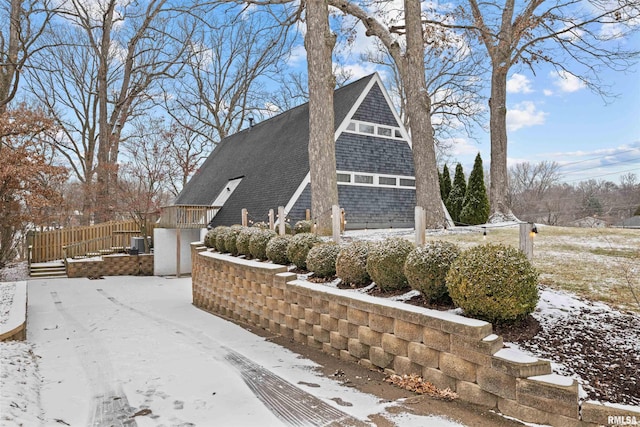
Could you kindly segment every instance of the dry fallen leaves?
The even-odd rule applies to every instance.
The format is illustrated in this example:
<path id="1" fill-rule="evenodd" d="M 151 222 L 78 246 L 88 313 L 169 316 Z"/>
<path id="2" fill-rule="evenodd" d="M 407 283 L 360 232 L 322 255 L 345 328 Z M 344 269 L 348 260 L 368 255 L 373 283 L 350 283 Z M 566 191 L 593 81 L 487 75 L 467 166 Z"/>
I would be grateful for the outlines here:
<path id="1" fill-rule="evenodd" d="M 386 382 L 393 384 L 401 388 L 420 394 L 426 394 L 431 396 L 449 400 L 453 400 L 457 398 L 457 394 L 448 388 L 443 390 L 439 389 L 431 383 L 425 380 L 420 376 L 413 374 L 400 376 L 395 374 L 385 378 Z"/>

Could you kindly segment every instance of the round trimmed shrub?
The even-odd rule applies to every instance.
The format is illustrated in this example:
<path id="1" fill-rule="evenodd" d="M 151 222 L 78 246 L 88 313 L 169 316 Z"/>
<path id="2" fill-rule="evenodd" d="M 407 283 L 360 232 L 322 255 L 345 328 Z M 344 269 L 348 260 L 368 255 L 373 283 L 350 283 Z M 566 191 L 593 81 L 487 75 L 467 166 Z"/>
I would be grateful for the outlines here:
<path id="1" fill-rule="evenodd" d="M 311 233 L 313 228 L 314 222 L 311 220 L 302 220 L 297 222 L 296 222 L 294 226 L 294 234 L 307 233 Z"/>
<path id="2" fill-rule="evenodd" d="M 210 229 L 206 234 L 204 238 L 204 245 L 208 248 L 215 248 L 216 230 L 214 229 Z"/>
<path id="3" fill-rule="evenodd" d="M 287 249 L 288 245 L 291 240 L 291 236 L 286 235 L 284 236 L 276 236 L 269 240 L 266 247 L 266 254 L 267 258 L 276 264 L 286 265 L 290 264 L 290 260 L 287 256 Z"/>
<path id="4" fill-rule="evenodd" d="M 534 311 L 539 298 L 538 291 L 538 274 L 524 254 L 518 249 L 500 244 L 488 244 L 474 247 L 465 251 L 453 262 L 446 278 L 447 287 L 450 295 L 455 305 L 463 309 L 466 314 L 492 322 L 502 322 L 507 323 L 521 320 Z"/>
<path id="5" fill-rule="evenodd" d="M 442 241 L 432 241 L 426 243 L 424 246 L 418 247 L 409 253 L 404 265 L 404 272 L 411 288 L 420 291 L 423 296 L 428 300 L 435 301 L 444 299 L 448 294 L 446 284 L 446 276 L 452 263 L 460 255 L 460 249 L 453 243 Z"/>
<path id="6" fill-rule="evenodd" d="M 228 226 L 217 226 L 219 227 L 215 227 L 216 233 L 215 247 L 218 252 L 223 253 L 227 252 L 226 248 L 225 247 L 225 243 L 226 233 L 228 232 L 229 228 Z"/>
<path id="7" fill-rule="evenodd" d="M 367 260 L 367 271 L 372 279 L 381 290 L 386 291 L 400 290 L 408 287 L 408 283 L 403 269 L 405 261 L 409 253 L 414 249 L 414 245 L 410 241 L 400 238 L 388 238 L 372 245 Z"/>
<path id="8" fill-rule="evenodd" d="M 269 224 L 263 221 L 259 221 L 261 222 L 256 222 L 251 225 L 251 227 L 254 227 L 260 229 L 269 229 Z"/>
<path id="9" fill-rule="evenodd" d="M 258 230 L 257 228 L 246 227 L 242 227 L 236 238 L 236 248 L 239 255 L 244 255 L 248 257 L 252 256 L 251 255 L 250 250 L 249 244 L 250 246 L 250 239 L 252 234 Z"/>
<path id="10" fill-rule="evenodd" d="M 369 251 L 371 247 L 371 243 L 364 241 L 355 241 L 341 249 L 336 260 L 336 274 L 344 282 L 356 286 L 363 286 L 369 283 L 371 279 L 367 271 L 366 267 Z"/>
<path id="11" fill-rule="evenodd" d="M 252 257 L 263 260 L 267 258 L 266 253 L 266 247 L 270 239 L 276 236 L 276 233 L 272 230 L 266 229 L 262 229 L 258 228 L 255 232 L 251 234 L 249 246 L 250 253 Z"/>
<path id="12" fill-rule="evenodd" d="M 307 269 L 306 260 L 309 250 L 315 245 L 324 242 L 319 237 L 311 233 L 300 233 L 293 236 L 287 248 L 287 256 L 296 267 L 300 269 Z"/>
<path id="13" fill-rule="evenodd" d="M 340 246 L 333 242 L 332 242 L 315 245 L 309 251 L 306 260 L 308 270 L 313 271 L 315 277 L 326 278 L 335 276 L 336 272 L 336 259 L 340 250 Z"/>
<path id="14" fill-rule="evenodd" d="M 237 241 L 237 237 L 243 227 L 239 225 L 233 225 L 228 230 L 225 235 L 225 249 L 234 256 L 238 256 Z"/>

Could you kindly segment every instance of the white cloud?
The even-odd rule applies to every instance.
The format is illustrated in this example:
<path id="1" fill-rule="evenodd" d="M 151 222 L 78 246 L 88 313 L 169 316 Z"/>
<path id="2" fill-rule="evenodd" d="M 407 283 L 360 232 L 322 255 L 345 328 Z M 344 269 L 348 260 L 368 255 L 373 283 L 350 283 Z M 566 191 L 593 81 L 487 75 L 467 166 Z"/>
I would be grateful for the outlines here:
<path id="1" fill-rule="evenodd" d="M 350 77 L 349 81 L 354 81 L 360 78 L 371 74 L 377 71 L 375 64 L 364 62 L 360 63 L 346 64 L 341 64 L 340 68 L 348 73 Z M 335 66 L 338 64 L 334 64 L 334 68 Z"/>
<path id="2" fill-rule="evenodd" d="M 454 156 L 460 156 L 471 155 L 475 156 L 478 152 L 480 147 L 479 148 L 478 144 L 466 138 L 454 138 L 450 141 L 451 145 L 451 154 Z"/>
<path id="3" fill-rule="evenodd" d="M 513 108 L 508 109 L 507 114 L 507 129 L 510 131 L 515 131 L 521 128 L 544 124 L 545 119 L 548 114 L 542 111 L 538 111 L 534 103 L 530 101 L 525 101 L 515 105 Z"/>
<path id="4" fill-rule="evenodd" d="M 543 92 L 544 95 L 547 96 L 551 96 L 555 93 L 552 90 L 548 89 L 544 89 Z"/>
<path id="5" fill-rule="evenodd" d="M 585 86 L 584 82 L 583 82 L 574 75 L 570 73 L 563 70 L 558 71 L 553 71 L 549 74 L 553 80 L 553 84 L 559 88 L 563 92 L 571 93 L 583 89 Z"/>
<path id="6" fill-rule="evenodd" d="M 287 64 L 292 67 L 302 64 L 306 64 L 306 50 L 303 44 L 299 44 L 290 51 L 290 55 Z"/>
<path id="7" fill-rule="evenodd" d="M 507 93 L 529 93 L 533 92 L 530 85 L 530 80 L 524 75 L 515 72 L 507 82 Z"/>

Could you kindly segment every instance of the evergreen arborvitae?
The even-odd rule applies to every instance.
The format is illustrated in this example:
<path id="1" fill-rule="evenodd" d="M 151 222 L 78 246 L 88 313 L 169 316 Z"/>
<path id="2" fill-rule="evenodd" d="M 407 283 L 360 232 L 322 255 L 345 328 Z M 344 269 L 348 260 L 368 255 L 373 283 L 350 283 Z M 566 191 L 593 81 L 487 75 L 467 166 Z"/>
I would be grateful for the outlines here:
<path id="1" fill-rule="evenodd" d="M 451 190 L 452 185 L 449 170 L 445 163 L 442 173 L 438 175 L 440 175 L 440 187 L 441 197 L 443 201 L 446 201 L 448 197 Z"/>
<path id="2" fill-rule="evenodd" d="M 459 162 L 456 167 L 453 184 L 448 196 L 445 200 L 445 205 L 454 222 L 460 222 L 460 215 L 462 208 L 466 191 L 466 180 L 464 174 L 462 165 Z"/>
<path id="3" fill-rule="evenodd" d="M 473 170 L 470 175 L 464 202 L 460 216 L 460 222 L 471 225 L 483 224 L 486 223 L 489 217 L 490 207 L 485 185 L 484 182 L 484 173 L 480 154 L 478 154 L 475 159 Z"/>

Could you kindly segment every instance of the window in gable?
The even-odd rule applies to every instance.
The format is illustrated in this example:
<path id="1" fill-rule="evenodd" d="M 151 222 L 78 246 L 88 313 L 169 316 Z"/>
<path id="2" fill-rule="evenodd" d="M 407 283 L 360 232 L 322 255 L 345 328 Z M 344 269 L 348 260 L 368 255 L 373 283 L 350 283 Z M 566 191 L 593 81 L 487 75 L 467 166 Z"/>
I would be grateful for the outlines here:
<path id="1" fill-rule="evenodd" d="M 337 182 L 341 182 L 350 183 L 351 181 L 351 174 L 339 173 L 337 173 Z"/>
<path id="2" fill-rule="evenodd" d="M 359 132 L 367 134 L 374 134 L 375 126 L 373 125 L 362 123 L 360 123 L 359 126 Z"/>
<path id="3" fill-rule="evenodd" d="M 346 130 L 351 131 L 356 131 L 356 123 L 354 122 L 350 122 L 347 127 Z"/>
<path id="4" fill-rule="evenodd" d="M 354 183 L 369 184 L 373 184 L 373 176 L 369 175 L 357 175 L 357 173 L 354 177 L 355 179 Z"/>
<path id="5" fill-rule="evenodd" d="M 392 135 L 392 130 L 391 128 L 383 127 L 379 126 L 377 130 L 378 135 L 389 137 L 393 136 Z"/>
<path id="6" fill-rule="evenodd" d="M 378 183 L 381 185 L 385 185 L 396 186 L 397 182 L 397 179 L 393 177 L 382 177 L 382 176 L 378 178 Z"/>
<path id="7" fill-rule="evenodd" d="M 401 177 L 400 182 L 400 186 L 409 187 L 414 187 L 415 185 L 415 179 L 402 179 Z"/>

